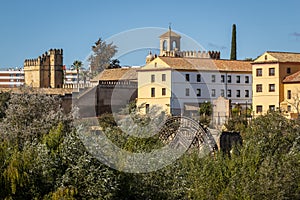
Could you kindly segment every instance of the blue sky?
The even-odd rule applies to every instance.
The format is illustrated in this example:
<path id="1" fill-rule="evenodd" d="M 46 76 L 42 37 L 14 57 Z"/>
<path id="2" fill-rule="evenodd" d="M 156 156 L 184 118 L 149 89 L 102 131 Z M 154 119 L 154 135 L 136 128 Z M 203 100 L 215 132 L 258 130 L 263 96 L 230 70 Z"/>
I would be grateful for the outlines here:
<path id="1" fill-rule="evenodd" d="M 267 50 L 300 52 L 300 14 L 299 10 L 300 1 L 294 0 L 252 1 L 230 0 L 199 1 L 195 0 L 185 1 L 166 0 L 162 1 L 152 0 L 143 1 L 133 0 L 124 1 L 110 0 L 53 0 L 49 1 L 39 0 L 2 0 L 0 4 L 0 35 L 0 67 L 21 67 L 26 58 L 35 58 L 51 48 L 64 48 L 64 63 L 69 67 L 74 60 L 85 60 L 89 53 L 93 44 L 99 37 L 106 39 L 118 33 L 138 28 L 149 27 L 167 28 L 171 21 L 172 29 L 191 37 L 207 50 L 221 50 L 221 58 L 225 59 L 229 58 L 230 50 L 232 23 L 237 24 L 237 37 L 238 59 L 243 59 L 247 57 L 255 58 Z M 121 57 L 121 64 L 128 65 L 144 65 L 145 50 L 142 53 Z M 140 37 L 150 41 L 149 35 L 141 35 Z M 154 47 L 158 45 L 158 37 L 154 37 Z"/>

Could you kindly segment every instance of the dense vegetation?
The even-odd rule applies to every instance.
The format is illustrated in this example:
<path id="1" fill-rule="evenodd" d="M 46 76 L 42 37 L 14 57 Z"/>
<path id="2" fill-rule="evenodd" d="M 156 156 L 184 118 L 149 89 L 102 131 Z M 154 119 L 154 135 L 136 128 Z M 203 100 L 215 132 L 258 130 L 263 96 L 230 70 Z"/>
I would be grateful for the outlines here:
<path id="1" fill-rule="evenodd" d="M 0 143 L 0 199 L 300 199 L 300 122 L 286 119 L 276 112 L 269 113 L 268 115 L 259 117 L 252 121 L 243 134 L 243 147 L 236 147 L 230 158 L 218 152 L 214 157 L 208 156 L 199 158 L 197 152 L 185 154 L 173 164 L 155 172 L 140 174 L 125 173 L 111 169 L 94 158 L 88 153 L 76 133 L 71 115 L 63 114 L 58 99 L 41 94 L 31 95 L 26 92 L 22 94 L 2 94 L 1 98 Z M 101 125 L 109 138 L 120 147 L 130 151 L 148 151 L 161 145 L 158 137 L 146 138 L 136 138 L 132 136 L 124 136 L 114 122 L 110 115 L 106 115 L 101 118 Z"/>

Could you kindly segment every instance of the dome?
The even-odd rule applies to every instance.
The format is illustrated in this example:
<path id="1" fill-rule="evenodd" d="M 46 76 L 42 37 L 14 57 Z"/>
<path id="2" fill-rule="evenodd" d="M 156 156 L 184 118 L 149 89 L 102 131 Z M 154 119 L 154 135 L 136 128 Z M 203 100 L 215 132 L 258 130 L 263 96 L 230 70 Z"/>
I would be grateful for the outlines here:
<path id="1" fill-rule="evenodd" d="M 152 59 L 153 61 L 155 57 L 156 56 L 152 55 L 151 50 L 148 55 L 146 57 L 146 63 L 148 63 L 152 61 Z"/>
<path id="2" fill-rule="evenodd" d="M 153 59 L 154 59 L 154 57 L 151 52 L 151 50 L 148 55 L 147 54 L 146 59 L 150 59 L 148 60 Z"/>

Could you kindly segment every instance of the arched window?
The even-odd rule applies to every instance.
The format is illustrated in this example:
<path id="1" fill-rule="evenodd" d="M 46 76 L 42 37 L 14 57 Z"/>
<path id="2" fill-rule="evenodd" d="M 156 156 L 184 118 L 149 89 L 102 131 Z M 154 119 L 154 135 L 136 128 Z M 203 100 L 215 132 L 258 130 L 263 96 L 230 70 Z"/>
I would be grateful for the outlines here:
<path id="1" fill-rule="evenodd" d="M 166 51 L 167 49 L 167 41 L 165 39 L 163 42 L 163 50 Z"/>
<path id="2" fill-rule="evenodd" d="M 172 50 L 175 50 L 177 48 L 177 44 L 175 40 L 172 42 Z"/>

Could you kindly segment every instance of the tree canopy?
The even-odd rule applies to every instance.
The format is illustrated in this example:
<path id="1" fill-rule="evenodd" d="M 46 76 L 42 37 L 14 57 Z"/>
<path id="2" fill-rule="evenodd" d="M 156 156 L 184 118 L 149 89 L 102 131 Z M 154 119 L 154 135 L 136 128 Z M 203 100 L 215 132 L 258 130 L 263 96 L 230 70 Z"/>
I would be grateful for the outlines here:
<path id="1" fill-rule="evenodd" d="M 232 36 L 231 45 L 231 49 L 230 60 L 236 60 L 237 58 L 237 54 L 236 39 L 236 24 L 233 24 L 232 29 Z"/>
<path id="2" fill-rule="evenodd" d="M 99 38 L 92 47 L 92 54 L 88 59 L 90 63 L 91 70 L 94 75 L 96 75 L 102 71 L 107 68 L 109 68 L 112 57 L 114 56 L 117 51 L 117 47 L 112 43 L 107 44 L 107 43 L 100 38 Z"/>
<path id="3" fill-rule="evenodd" d="M 62 112 L 59 101 L 56 97 L 43 94 L 33 94 L 27 91 L 22 94 L 11 94 L 6 103 L 5 115 L 0 123 L 0 199 L 158 199 L 300 199 L 300 124 L 298 120 L 288 120 L 278 112 L 272 112 L 252 120 L 243 135 L 243 146 L 237 146 L 230 156 L 225 155 L 221 152 L 217 152 L 213 157 L 209 155 L 200 158 L 198 152 L 188 152 L 172 164 L 154 172 L 135 174 L 118 171 L 108 167 L 95 158 L 87 151 L 76 130 L 72 113 L 66 114 Z M 131 152 L 150 151 L 161 147 L 162 143 L 157 135 L 149 138 L 140 138 L 130 135 L 124 134 L 114 121 L 113 115 L 107 114 L 99 118 L 99 122 L 106 136 L 119 147 Z M 143 124 L 150 120 L 145 116 L 133 116 L 134 112 L 130 114 L 132 118 Z"/>

